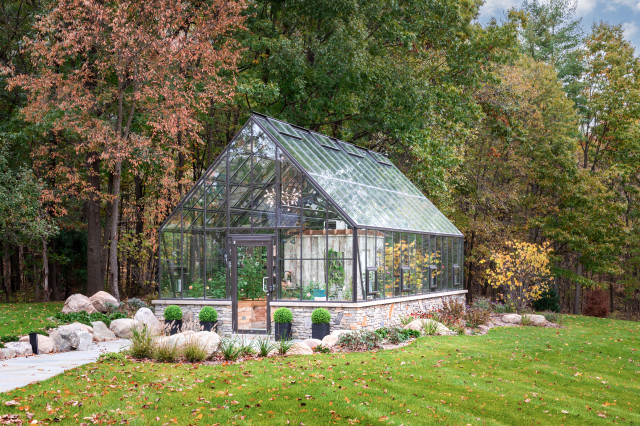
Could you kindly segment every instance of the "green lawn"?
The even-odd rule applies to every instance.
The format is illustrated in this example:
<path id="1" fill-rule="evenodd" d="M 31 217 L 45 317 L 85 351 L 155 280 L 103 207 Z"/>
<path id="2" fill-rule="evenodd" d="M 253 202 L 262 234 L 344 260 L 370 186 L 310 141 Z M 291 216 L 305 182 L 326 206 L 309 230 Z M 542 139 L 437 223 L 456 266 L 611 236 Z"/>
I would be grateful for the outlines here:
<path id="1" fill-rule="evenodd" d="M 45 320 L 61 310 L 65 302 L 50 302 L 48 303 L 0 303 L 0 336 L 9 335 L 16 335 L 21 336 L 36 330 L 55 325 L 56 324 Z"/>
<path id="2" fill-rule="evenodd" d="M 494 329 L 484 336 L 423 337 L 405 348 L 375 353 L 338 354 L 274 358 L 226 366 L 179 365 L 128 362 L 123 365 L 98 363 L 75 369 L 47 381 L 0 395 L 1 406 L 9 413 L 20 414 L 30 410 L 38 421 L 47 423 L 55 419 L 90 423 L 94 420 L 128 421 L 134 424 L 158 423 L 203 424 L 234 422 L 250 422 L 264 424 L 283 424 L 289 421 L 296 424 L 363 423 L 415 424 L 437 422 L 448 424 L 478 424 L 484 422 L 498 424 L 589 424 L 601 422 L 640 423 L 640 323 L 581 317 L 567 317 L 565 330 L 527 327 Z M 20 405 L 6 406 L 5 402 L 13 399 Z"/>

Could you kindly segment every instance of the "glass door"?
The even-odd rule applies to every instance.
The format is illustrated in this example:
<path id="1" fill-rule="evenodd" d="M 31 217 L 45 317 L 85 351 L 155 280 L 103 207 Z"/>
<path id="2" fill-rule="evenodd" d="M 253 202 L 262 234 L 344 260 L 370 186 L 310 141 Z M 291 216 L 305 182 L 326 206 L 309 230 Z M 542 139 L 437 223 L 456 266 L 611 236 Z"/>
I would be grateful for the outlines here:
<path id="1" fill-rule="evenodd" d="M 231 236 L 231 282 L 233 325 L 233 331 L 237 333 L 255 333 L 264 334 L 270 332 L 270 308 L 269 303 L 273 286 L 273 237 L 260 235 L 256 236 L 249 235 Z"/>

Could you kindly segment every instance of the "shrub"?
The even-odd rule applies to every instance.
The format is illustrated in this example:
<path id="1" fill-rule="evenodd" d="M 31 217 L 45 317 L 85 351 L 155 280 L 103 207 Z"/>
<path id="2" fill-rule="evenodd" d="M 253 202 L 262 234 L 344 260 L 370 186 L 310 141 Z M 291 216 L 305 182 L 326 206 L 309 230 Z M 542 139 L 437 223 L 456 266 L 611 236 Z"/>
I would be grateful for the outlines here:
<path id="1" fill-rule="evenodd" d="M 468 326 L 475 328 L 482 324 L 486 324 L 490 317 L 490 312 L 481 308 L 473 306 L 473 307 L 469 308 L 465 314 L 465 319 Z"/>
<path id="2" fill-rule="evenodd" d="M 397 327 L 392 327 L 388 329 L 387 339 L 390 343 L 394 344 L 398 344 L 407 340 L 407 336 L 403 333 L 404 329 Z"/>
<path id="3" fill-rule="evenodd" d="M 147 303 L 144 301 L 138 298 L 134 298 L 127 299 L 126 304 L 127 308 L 132 311 L 136 311 L 141 308 L 146 307 L 147 307 Z"/>
<path id="4" fill-rule="evenodd" d="M 313 349 L 315 352 L 322 353 L 331 353 L 331 349 L 328 347 L 324 346 L 321 344 L 319 345 L 318 345 Z"/>
<path id="5" fill-rule="evenodd" d="M 171 305 L 166 308 L 164 312 L 164 316 L 165 320 L 171 321 L 178 320 L 182 320 L 183 313 L 179 306 L 175 305 Z"/>
<path id="6" fill-rule="evenodd" d="M 499 250 L 492 253 L 490 260 L 490 267 L 485 270 L 488 283 L 494 288 L 499 288 L 502 292 L 501 297 L 507 302 L 516 306 L 517 311 L 521 311 L 532 302 L 540 298 L 543 291 L 547 288 L 550 275 L 549 256 L 550 248 L 548 243 L 541 245 L 514 240 L 505 242 L 505 250 Z M 486 261 L 482 260 L 481 264 Z"/>
<path id="7" fill-rule="evenodd" d="M 500 314 L 505 313 L 512 313 L 516 312 L 515 306 L 511 304 L 507 303 L 495 303 L 493 306 L 493 311 Z"/>
<path id="8" fill-rule="evenodd" d="M 272 343 L 269 337 L 270 336 L 262 336 L 258 338 L 257 337 L 256 342 L 258 350 L 258 354 L 263 357 L 267 357 L 269 353 L 276 348 L 275 344 Z"/>
<path id="9" fill-rule="evenodd" d="M 279 323 L 292 323 L 293 317 L 291 310 L 285 307 L 279 307 L 274 313 L 274 322 Z"/>
<path id="10" fill-rule="evenodd" d="M 117 352 L 112 352 L 108 353 L 104 353 L 99 355 L 98 362 L 104 362 L 123 363 L 127 361 L 125 356 L 121 353 Z"/>
<path id="11" fill-rule="evenodd" d="M 291 349 L 292 348 L 294 344 L 293 340 L 286 338 L 281 338 L 276 344 L 278 353 L 282 356 L 286 355 Z"/>
<path id="12" fill-rule="evenodd" d="M 406 340 L 410 338 L 419 338 L 421 335 L 420 331 L 411 329 L 403 329 L 399 332 L 405 337 L 405 341 Z"/>
<path id="13" fill-rule="evenodd" d="M 386 339 L 388 335 L 388 328 L 386 327 L 381 327 L 383 328 L 376 329 L 375 332 L 381 339 Z"/>
<path id="14" fill-rule="evenodd" d="M 586 295 L 586 301 L 585 306 L 583 310 L 583 314 L 589 316 L 600 317 L 604 317 L 608 316 L 609 312 L 609 302 L 607 294 L 601 289 L 596 289 L 589 291 Z"/>
<path id="15" fill-rule="evenodd" d="M 124 302 L 119 302 L 118 304 L 114 304 L 110 302 L 105 302 L 105 309 L 106 307 L 108 313 L 116 313 L 114 312 L 124 313 L 125 309 L 125 305 Z"/>
<path id="16" fill-rule="evenodd" d="M 113 320 L 120 318 L 126 318 L 127 316 L 120 312 L 116 312 L 105 314 L 97 312 L 88 315 L 86 311 L 79 311 L 81 312 L 67 313 L 57 312 L 54 316 L 55 319 L 64 324 L 76 322 L 91 326 L 91 322 L 100 321 L 104 322 L 108 327 Z"/>
<path id="17" fill-rule="evenodd" d="M 174 362 L 178 359 L 179 355 L 179 351 L 177 345 L 173 343 L 168 339 L 164 339 L 159 343 L 155 346 L 153 353 L 153 358 L 160 362 Z"/>
<path id="18" fill-rule="evenodd" d="M 18 341 L 20 337 L 20 336 L 8 334 L 9 335 L 4 335 L 0 336 L 0 343 L 5 343 Z"/>
<path id="19" fill-rule="evenodd" d="M 328 310 L 323 308 L 318 308 L 313 311 L 311 316 L 311 320 L 313 324 L 326 324 L 330 323 L 331 318 L 330 314 Z"/>
<path id="20" fill-rule="evenodd" d="M 199 340 L 192 337 L 187 339 L 187 340 L 183 346 L 183 353 L 185 357 L 188 362 L 201 362 L 207 358 L 208 352 Z"/>
<path id="21" fill-rule="evenodd" d="M 146 325 L 141 328 L 135 326 L 132 331 L 131 345 L 128 351 L 133 358 L 140 359 L 151 358 L 153 354 L 153 336 L 146 326 Z"/>
<path id="22" fill-rule="evenodd" d="M 464 317 L 465 311 L 465 307 L 463 303 L 455 299 L 449 298 L 443 300 L 443 305 L 439 315 L 440 322 L 442 322 L 448 326 L 453 326 L 457 325 Z"/>
<path id="23" fill-rule="evenodd" d="M 380 348 L 382 339 L 377 332 L 368 330 L 360 330 L 356 331 L 353 331 L 341 334 L 338 343 L 341 346 L 352 351 L 361 350 L 370 350 Z"/>
<path id="24" fill-rule="evenodd" d="M 242 338 L 239 342 L 238 346 L 240 350 L 240 355 L 246 356 L 255 354 L 256 353 L 255 349 L 254 349 L 251 341 L 246 341 L 244 337 L 242 337 Z"/>
<path id="25" fill-rule="evenodd" d="M 472 307 L 473 307 L 487 311 L 491 311 L 492 307 L 492 304 L 489 298 L 480 296 L 479 296 L 474 299 L 472 303 Z"/>
<path id="26" fill-rule="evenodd" d="M 557 324 L 562 324 L 563 320 L 564 319 L 562 315 L 556 312 L 543 312 L 542 314 L 545 318 L 549 322 Z"/>
<path id="27" fill-rule="evenodd" d="M 220 343 L 219 348 L 220 353 L 222 354 L 224 359 L 228 361 L 234 361 L 240 356 L 241 352 L 241 348 L 236 345 L 235 339 L 231 338 L 223 338 Z"/>
<path id="28" fill-rule="evenodd" d="M 217 317 L 218 317 L 217 311 L 213 308 L 209 306 L 205 306 L 200 310 L 199 315 L 199 320 L 203 322 L 212 322 L 217 321 Z"/>
<path id="29" fill-rule="evenodd" d="M 552 286 L 543 291 L 539 299 L 533 302 L 533 308 L 537 311 L 547 311 L 558 312 L 560 309 L 559 297 L 556 291 Z"/>

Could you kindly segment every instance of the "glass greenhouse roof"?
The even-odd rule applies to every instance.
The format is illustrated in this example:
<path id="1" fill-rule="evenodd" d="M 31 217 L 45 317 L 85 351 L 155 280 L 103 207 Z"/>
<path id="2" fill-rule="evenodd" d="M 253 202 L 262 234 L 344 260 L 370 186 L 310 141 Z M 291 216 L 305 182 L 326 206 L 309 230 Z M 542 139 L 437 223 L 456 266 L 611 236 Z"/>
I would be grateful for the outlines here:
<path id="1" fill-rule="evenodd" d="M 461 232 L 395 167 L 387 157 L 379 153 L 371 151 L 259 114 L 254 114 L 253 117 L 271 138 L 275 140 L 302 169 L 358 227 L 367 227 L 462 236 Z"/>

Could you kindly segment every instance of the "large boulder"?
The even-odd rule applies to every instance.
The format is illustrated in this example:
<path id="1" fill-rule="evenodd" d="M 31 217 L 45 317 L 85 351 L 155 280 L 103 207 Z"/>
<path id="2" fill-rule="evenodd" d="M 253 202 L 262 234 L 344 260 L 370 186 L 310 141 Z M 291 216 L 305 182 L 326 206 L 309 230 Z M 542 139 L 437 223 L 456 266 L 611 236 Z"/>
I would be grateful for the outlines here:
<path id="1" fill-rule="evenodd" d="M 9 342 L 4 344 L 6 348 L 15 350 L 15 356 L 28 356 L 33 354 L 32 347 L 30 343 L 22 342 Z"/>
<path id="2" fill-rule="evenodd" d="M 435 335 L 447 335 L 451 334 L 451 330 L 445 326 L 441 323 L 431 319 L 416 319 L 402 327 L 405 329 L 409 329 L 417 331 L 424 332 L 427 327 L 427 324 L 433 324 L 435 327 Z"/>
<path id="3" fill-rule="evenodd" d="M 51 332 L 50 336 L 54 343 L 55 349 L 58 352 L 65 352 L 73 349 L 78 350 L 87 350 L 91 346 L 93 339 L 92 334 L 88 331 L 93 329 L 92 328 L 83 324 L 75 323 L 74 324 L 61 326 L 57 329 Z"/>
<path id="4" fill-rule="evenodd" d="M 61 313 L 73 313 L 78 312 L 85 311 L 89 314 L 97 312 L 93 305 L 91 301 L 88 297 L 81 294 L 74 294 L 67 298 Z"/>
<path id="5" fill-rule="evenodd" d="M 8 359 L 13 358 L 16 356 L 16 352 L 14 349 L 10 348 L 0 348 L 0 360 Z"/>
<path id="6" fill-rule="evenodd" d="M 542 315 L 532 314 L 528 316 L 530 320 L 532 325 L 537 326 L 545 326 L 547 323 L 546 318 Z"/>
<path id="7" fill-rule="evenodd" d="M 109 328 L 114 333 L 116 337 L 121 338 L 131 338 L 133 334 L 133 329 L 140 324 L 133 319 L 125 318 L 112 320 Z"/>
<path id="8" fill-rule="evenodd" d="M 187 339 L 196 339 L 199 343 L 207 352 L 208 356 L 212 356 L 218 349 L 220 342 L 220 338 L 217 333 L 213 332 L 202 331 L 191 334 Z"/>
<path id="9" fill-rule="evenodd" d="M 521 316 L 518 314 L 505 314 L 501 318 L 504 323 L 511 324 L 521 324 Z"/>
<path id="10" fill-rule="evenodd" d="M 50 337 L 38 334 L 37 336 L 38 346 L 38 350 L 39 354 L 47 354 L 55 352 L 55 346 L 54 342 Z M 19 341 L 22 342 L 30 343 L 29 335 L 27 335 L 20 338 Z"/>
<path id="11" fill-rule="evenodd" d="M 304 342 L 295 342 L 291 348 L 288 353 L 290 355 L 311 355 L 314 353 L 312 349 Z"/>
<path id="12" fill-rule="evenodd" d="M 146 326 L 149 331 L 155 334 L 161 333 L 162 329 L 162 324 L 154 314 L 149 308 L 143 307 L 138 310 L 133 318 L 141 324 L 141 325 Z"/>
<path id="13" fill-rule="evenodd" d="M 321 344 L 325 347 L 332 347 L 338 343 L 339 338 L 338 336 L 333 334 L 329 334 L 322 339 Z"/>
<path id="14" fill-rule="evenodd" d="M 314 339 L 310 338 L 312 339 L 307 339 L 303 342 L 312 349 L 322 344 L 322 341 L 318 339 Z"/>
<path id="15" fill-rule="evenodd" d="M 97 321 L 91 323 L 93 327 L 93 341 L 100 342 L 114 340 L 116 339 L 116 335 L 101 321 Z"/>
<path id="16" fill-rule="evenodd" d="M 113 305 L 118 305 L 117 299 L 108 293 L 104 291 L 99 291 L 89 298 L 89 299 L 93 306 L 96 311 L 104 313 L 108 312 L 106 304 L 109 303 Z"/>

